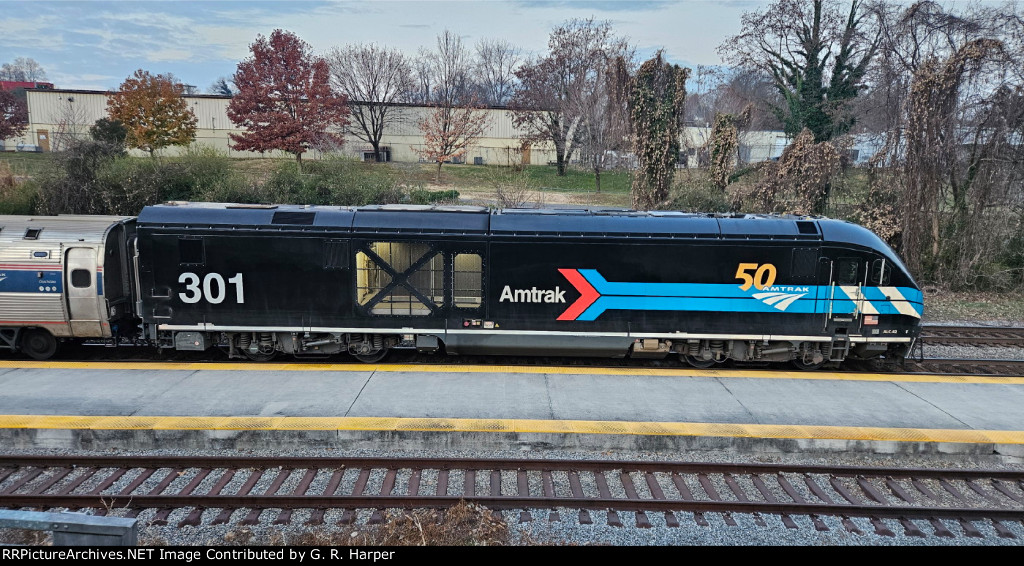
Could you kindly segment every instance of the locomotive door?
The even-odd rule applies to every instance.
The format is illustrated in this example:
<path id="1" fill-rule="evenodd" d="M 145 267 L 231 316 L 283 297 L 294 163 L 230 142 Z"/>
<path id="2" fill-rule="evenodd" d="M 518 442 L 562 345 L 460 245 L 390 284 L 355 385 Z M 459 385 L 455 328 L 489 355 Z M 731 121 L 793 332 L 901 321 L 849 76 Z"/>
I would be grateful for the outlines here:
<path id="1" fill-rule="evenodd" d="M 96 249 L 76 247 L 67 249 L 65 257 L 65 287 L 71 333 L 76 337 L 98 337 L 103 335 L 102 331 L 100 311 L 100 299 L 98 289 L 97 262 Z"/>
<path id="2" fill-rule="evenodd" d="M 862 286 L 864 281 L 862 276 L 866 271 L 858 258 L 840 257 L 833 262 L 832 276 L 829 285 L 829 312 L 833 321 L 837 318 L 850 318 L 854 323 L 863 311 L 863 299 Z"/>

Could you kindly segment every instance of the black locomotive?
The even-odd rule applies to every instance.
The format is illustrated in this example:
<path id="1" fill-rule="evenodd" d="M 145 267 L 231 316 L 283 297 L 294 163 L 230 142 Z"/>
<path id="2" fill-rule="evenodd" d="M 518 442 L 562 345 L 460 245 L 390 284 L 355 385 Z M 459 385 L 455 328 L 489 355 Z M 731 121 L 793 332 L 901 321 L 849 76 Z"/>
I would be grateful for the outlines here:
<path id="1" fill-rule="evenodd" d="M 664 357 L 674 353 L 699 368 L 725 361 L 791 361 L 807 369 L 850 357 L 900 359 L 907 355 L 919 333 L 923 296 L 895 253 L 869 230 L 842 221 L 790 216 L 722 215 L 611 210 L 500 210 L 471 207 L 372 206 L 355 208 L 191 203 L 169 203 L 145 208 L 135 222 L 119 220 L 125 260 L 118 269 L 133 300 L 131 321 L 107 311 L 112 333 L 181 351 L 224 347 L 231 356 L 262 360 L 281 352 L 303 357 L 348 352 L 364 362 L 378 361 L 393 347 L 461 354 L 499 354 Z"/>

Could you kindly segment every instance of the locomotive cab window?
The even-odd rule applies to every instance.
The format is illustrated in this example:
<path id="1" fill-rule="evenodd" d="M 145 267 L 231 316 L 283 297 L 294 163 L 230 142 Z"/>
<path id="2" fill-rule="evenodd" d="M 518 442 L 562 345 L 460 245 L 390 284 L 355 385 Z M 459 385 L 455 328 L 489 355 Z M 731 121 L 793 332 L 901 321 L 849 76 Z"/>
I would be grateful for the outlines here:
<path id="1" fill-rule="evenodd" d="M 192 238 L 191 239 L 183 238 L 178 239 L 179 264 L 205 264 L 204 240 Z"/>
<path id="2" fill-rule="evenodd" d="M 74 288 L 89 288 L 92 284 L 92 280 L 91 271 L 84 269 L 74 269 L 71 273 L 71 283 Z"/>
<path id="3" fill-rule="evenodd" d="M 872 263 L 871 278 L 871 282 L 876 285 L 889 285 L 891 277 L 891 267 L 888 261 L 884 259 L 877 259 Z"/>
<path id="4" fill-rule="evenodd" d="M 432 250 L 429 244 L 410 242 L 369 242 L 365 248 L 356 253 L 356 286 L 357 302 L 372 314 L 406 316 L 427 316 L 444 304 L 444 255 Z"/>
<path id="5" fill-rule="evenodd" d="M 837 264 L 836 283 L 842 285 L 855 285 L 859 282 L 858 273 L 859 261 L 855 258 L 839 258 Z"/>
<path id="6" fill-rule="evenodd" d="M 479 308 L 482 304 L 482 259 L 479 254 L 459 253 L 454 256 L 453 267 L 453 306 L 460 308 Z"/>

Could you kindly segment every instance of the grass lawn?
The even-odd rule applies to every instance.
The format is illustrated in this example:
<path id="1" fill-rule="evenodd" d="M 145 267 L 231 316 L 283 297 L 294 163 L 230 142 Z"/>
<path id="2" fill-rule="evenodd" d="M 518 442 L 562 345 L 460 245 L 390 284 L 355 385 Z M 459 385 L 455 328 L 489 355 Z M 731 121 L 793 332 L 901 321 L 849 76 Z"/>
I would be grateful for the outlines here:
<path id="1" fill-rule="evenodd" d="M 45 170 L 49 165 L 48 154 L 40 153 L 14 152 L 5 151 L 0 153 L 0 162 L 5 162 L 10 166 L 12 174 L 16 177 L 31 177 Z"/>
<path id="2" fill-rule="evenodd" d="M 924 322 L 955 321 L 999 321 L 1005 323 L 1024 323 L 1024 293 L 990 293 L 974 291 L 964 292 L 956 292 L 926 288 L 924 300 L 925 304 Z"/>

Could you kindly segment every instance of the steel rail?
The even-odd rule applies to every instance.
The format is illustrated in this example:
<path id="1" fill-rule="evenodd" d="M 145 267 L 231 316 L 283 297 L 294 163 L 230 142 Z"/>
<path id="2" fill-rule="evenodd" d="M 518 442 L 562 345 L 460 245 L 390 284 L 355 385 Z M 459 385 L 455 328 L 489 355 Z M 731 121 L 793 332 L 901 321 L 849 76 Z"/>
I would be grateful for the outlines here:
<path id="1" fill-rule="evenodd" d="M 857 531 L 850 517 L 869 518 L 879 534 L 892 534 L 878 519 L 898 519 L 910 533 L 922 533 L 910 520 L 929 520 L 939 537 L 950 533 L 940 520 L 956 520 L 970 537 L 979 532 L 970 521 L 990 521 L 1000 537 L 1016 537 L 1001 521 L 1024 522 L 1024 471 L 996 469 L 980 470 L 774 464 L 701 463 L 668 461 L 392 458 L 221 457 L 152 456 L 1 456 L 0 461 L 0 504 L 10 507 L 99 509 L 101 514 L 125 507 L 134 517 L 146 509 L 157 509 L 153 523 L 165 524 L 173 509 L 193 510 L 177 526 L 201 524 L 204 510 L 221 509 L 213 524 L 226 523 L 237 509 L 249 509 L 243 524 L 253 524 L 264 510 L 280 510 L 275 523 L 290 522 L 293 509 L 313 509 L 309 523 L 322 523 L 326 510 L 343 510 L 342 523 L 354 521 L 356 509 L 374 510 L 369 522 L 382 521 L 384 509 L 445 509 L 465 501 L 495 510 L 520 511 L 520 520 L 532 520 L 530 509 L 549 509 L 551 518 L 562 508 L 578 509 L 580 521 L 591 522 L 589 511 L 606 511 L 609 525 L 622 525 L 617 512 L 636 512 L 638 527 L 651 526 L 644 512 L 663 512 L 668 526 L 679 525 L 672 513 L 693 513 L 698 524 L 707 524 L 703 513 L 720 513 L 729 525 L 736 525 L 733 513 L 751 514 L 762 523 L 761 515 L 780 515 L 786 527 L 795 528 L 791 516 L 809 516 L 817 529 L 823 527 L 818 516 L 841 517 L 845 529 Z M 331 478 L 326 487 L 310 491 L 314 478 L 322 472 Z M 502 492 L 503 476 L 515 476 L 514 494 Z M 230 481 L 248 476 L 232 495 L 222 493 Z M 437 478 L 420 494 L 426 471 Z M 450 482 L 452 472 L 462 472 L 461 493 L 457 482 Z M 592 498 L 584 494 L 584 483 L 599 493 Z M 291 493 L 278 494 L 288 480 L 302 478 L 285 489 Z M 147 479 L 159 483 L 153 488 L 142 488 Z M 170 488 L 176 479 L 187 475 L 177 487 Z M 85 494 L 76 489 L 82 484 L 90 486 Z M 808 492 L 795 488 L 793 483 L 803 483 Z M 262 478 L 270 487 L 257 488 Z M 646 493 L 636 489 L 646 483 Z M 206 482 L 213 487 L 199 489 Z"/>

